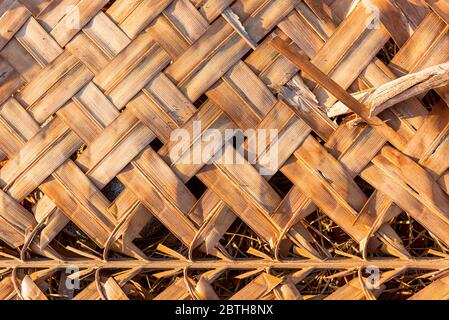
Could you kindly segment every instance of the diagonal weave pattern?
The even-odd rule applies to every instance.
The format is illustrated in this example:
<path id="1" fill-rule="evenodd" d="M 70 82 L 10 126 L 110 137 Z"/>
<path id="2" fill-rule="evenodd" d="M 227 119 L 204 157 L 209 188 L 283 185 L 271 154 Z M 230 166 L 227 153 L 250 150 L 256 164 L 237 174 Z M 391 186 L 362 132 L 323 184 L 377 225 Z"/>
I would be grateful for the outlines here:
<path id="1" fill-rule="evenodd" d="M 449 3 L 444 0 L 373 0 L 369 1 L 321 0 L 5 0 L 0 1 L 0 178 L 1 299 L 46 299 L 50 298 L 103 299 L 153 298 L 158 299 L 301 299 L 310 297 L 332 299 L 370 299 L 385 296 L 394 281 L 416 281 L 421 271 L 426 275 L 417 289 L 404 297 L 415 299 L 444 299 L 449 297 L 448 255 L 449 233 L 449 87 L 440 87 L 430 94 L 417 96 L 394 105 L 369 121 L 344 100 L 352 95 L 358 100 L 362 93 L 399 77 L 449 60 Z M 207 129 L 278 129 L 278 170 L 273 176 L 259 175 L 267 160 L 262 156 L 254 163 L 224 164 L 210 157 L 199 164 L 186 164 L 180 157 L 173 161 L 169 153 L 178 146 L 169 138 L 174 129 L 187 128 L 193 142 L 188 148 L 193 151 L 208 142 L 201 138 Z M 404 214 L 421 227 L 418 238 L 426 237 L 436 245 L 423 253 L 404 241 L 397 223 Z M 162 224 L 165 235 L 179 241 L 180 245 L 138 240 L 153 224 Z M 229 245 L 238 235 L 233 226 L 240 223 L 248 227 L 253 244 L 244 249 Z M 380 286 L 373 289 L 365 285 L 365 266 L 380 267 Z M 323 278 L 323 271 L 330 272 L 325 279 L 341 279 L 326 290 L 310 294 L 311 283 Z M 348 238 L 346 247 L 327 237 L 326 223 Z M 82 279 L 79 289 L 66 287 L 67 268 L 78 268 L 73 275 Z M 301 72 L 298 56 L 306 56 L 321 73 Z M 64 240 L 61 235 L 71 231 L 87 240 L 92 246 Z M 156 291 L 142 287 L 141 280 L 166 282 Z M 111 198 L 103 191 L 111 186 L 123 186 L 119 195 Z M 292 184 L 285 193 L 276 188 L 276 179 Z M 275 36 L 279 45 L 288 44 L 282 55 L 272 42 Z M 194 121 L 201 121 L 201 132 L 193 131 Z M 226 145 L 225 154 L 234 152 L 232 145 Z"/>

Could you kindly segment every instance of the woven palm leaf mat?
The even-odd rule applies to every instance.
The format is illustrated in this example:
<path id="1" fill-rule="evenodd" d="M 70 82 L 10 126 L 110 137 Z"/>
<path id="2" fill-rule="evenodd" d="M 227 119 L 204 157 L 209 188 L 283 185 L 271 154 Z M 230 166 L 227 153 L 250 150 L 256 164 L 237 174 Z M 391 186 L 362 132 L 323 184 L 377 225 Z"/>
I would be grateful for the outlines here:
<path id="1" fill-rule="evenodd" d="M 444 299 L 449 297 L 449 139 L 449 65 L 449 2 L 445 0 L 237 0 L 1 0 L 0 13 L 0 299 Z M 250 136 L 239 137 L 240 132 L 253 132 L 263 143 L 255 157 L 250 152 Z M 229 131 L 238 133 L 223 139 L 218 149 L 210 147 L 211 138 Z M 197 161 L 186 161 L 187 154 L 193 154 Z"/>

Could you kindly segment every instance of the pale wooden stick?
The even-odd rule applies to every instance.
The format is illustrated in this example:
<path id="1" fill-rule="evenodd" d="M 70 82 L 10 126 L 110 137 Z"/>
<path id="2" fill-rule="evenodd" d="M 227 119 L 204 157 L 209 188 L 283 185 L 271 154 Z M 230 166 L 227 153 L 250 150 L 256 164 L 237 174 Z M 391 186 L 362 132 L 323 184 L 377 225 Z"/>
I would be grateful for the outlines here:
<path id="1" fill-rule="evenodd" d="M 370 116 L 375 116 L 384 110 L 400 102 L 435 88 L 443 86 L 449 83 L 449 62 L 446 63 L 430 67 L 419 72 L 407 75 L 380 86 L 372 92 L 367 101 L 370 111 Z"/>

